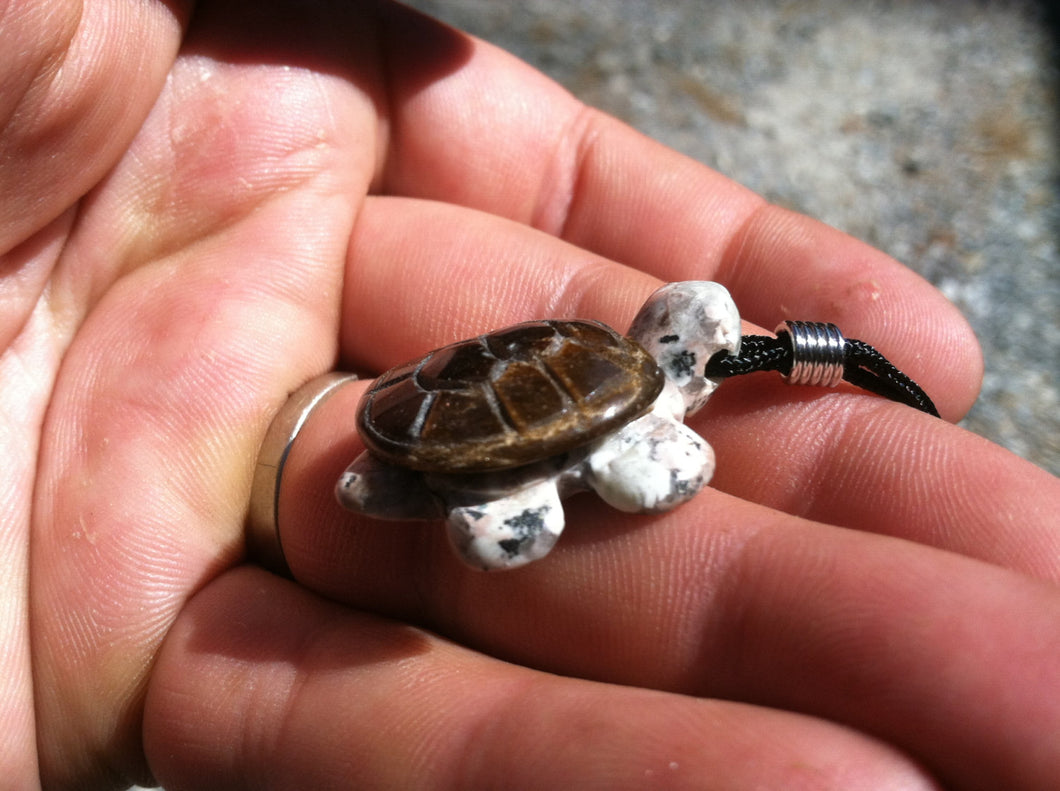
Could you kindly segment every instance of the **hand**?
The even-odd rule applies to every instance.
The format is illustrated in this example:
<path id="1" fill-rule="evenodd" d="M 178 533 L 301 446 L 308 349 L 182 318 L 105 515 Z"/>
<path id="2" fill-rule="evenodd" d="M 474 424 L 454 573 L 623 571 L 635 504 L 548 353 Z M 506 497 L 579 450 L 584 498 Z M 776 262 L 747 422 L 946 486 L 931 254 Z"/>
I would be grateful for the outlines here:
<path id="1" fill-rule="evenodd" d="M 1060 783 L 1060 614 L 1057 479 L 952 426 L 866 394 L 789 389 L 768 374 L 726 383 L 694 422 L 719 456 L 714 489 L 657 519 L 620 515 L 589 496 L 569 501 L 567 534 L 547 561 L 507 576 L 470 573 L 451 557 L 438 524 L 385 525 L 342 514 L 330 495 L 335 478 L 359 449 L 351 415 L 362 387 L 347 385 L 313 414 L 292 454 L 281 494 L 281 523 L 296 584 L 243 564 L 244 519 L 256 451 L 271 418 L 296 386 L 333 366 L 373 373 L 438 344 L 522 319 L 580 314 L 622 327 L 658 281 L 705 277 L 726 283 L 747 320 L 770 329 L 781 318 L 827 319 L 876 346 L 920 382 L 951 421 L 974 400 L 981 365 L 970 331 L 938 293 L 898 264 L 835 231 L 780 209 L 590 109 L 509 56 L 386 3 L 338 3 L 330 8 L 241 3 L 183 5 L 113 2 L 13 4 L 0 19 L 6 122 L 0 138 L 3 440 L 0 641 L 0 762 L 14 786 L 101 788 L 155 777 L 169 789 L 241 787 L 699 787 L 713 779 L 728 787 L 1054 788 Z"/>

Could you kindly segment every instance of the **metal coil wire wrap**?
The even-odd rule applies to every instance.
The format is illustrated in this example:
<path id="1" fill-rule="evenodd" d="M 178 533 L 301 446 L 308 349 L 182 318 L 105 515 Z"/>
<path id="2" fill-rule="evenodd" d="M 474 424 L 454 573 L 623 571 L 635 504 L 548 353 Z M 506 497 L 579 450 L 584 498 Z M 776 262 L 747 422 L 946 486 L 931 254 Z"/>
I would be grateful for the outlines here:
<path id="1" fill-rule="evenodd" d="M 785 321 L 776 328 L 775 334 L 788 334 L 792 345 L 793 361 L 788 380 L 791 384 L 830 387 L 836 386 L 843 379 L 844 371 L 846 340 L 836 325 L 829 323 L 794 321 Z"/>

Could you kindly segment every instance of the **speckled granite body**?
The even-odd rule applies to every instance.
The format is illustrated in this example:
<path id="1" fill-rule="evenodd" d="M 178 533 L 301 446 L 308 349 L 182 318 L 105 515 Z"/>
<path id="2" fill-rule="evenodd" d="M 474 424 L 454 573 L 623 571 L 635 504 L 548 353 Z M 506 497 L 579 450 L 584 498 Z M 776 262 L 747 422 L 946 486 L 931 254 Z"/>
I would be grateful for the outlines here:
<path id="1" fill-rule="evenodd" d="M 412 5 L 508 49 L 548 73 L 586 101 L 620 117 L 651 136 L 710 165 L 775 202 L 819 218 L 890 253 L 934 282 L 968 317 L 983 344 L 987 368 L 982 396 L 964 424 L 1055 473 L 1060 473 L 1060 206 L 1057 189 L 1056 69 L 1052 61 L 1053 35 L 1036 2 L 908 3 L 801 0 L 797 2 L 706 3 L 699 0 L 530 0 L 512 4 L 483 0 L 413 0 Z"/>

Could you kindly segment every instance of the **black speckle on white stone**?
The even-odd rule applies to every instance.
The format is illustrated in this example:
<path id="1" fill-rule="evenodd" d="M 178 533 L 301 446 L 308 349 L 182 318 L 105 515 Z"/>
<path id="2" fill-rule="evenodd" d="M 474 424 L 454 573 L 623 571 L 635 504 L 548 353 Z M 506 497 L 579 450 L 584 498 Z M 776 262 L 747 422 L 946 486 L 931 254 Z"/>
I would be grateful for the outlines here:
<path id="1" fill-rule="evenodd" d="M 520 554 L 521 547 L 524 542 L 523 540 L 513 538 L 501 540 L 498 543 L 499 548 L 510 558 L 514 558 Z"/>
<path id="2" fill-rule="evenodd" d="M 683 383 L 689 379 L 694 375 L 696 368 L 696 356 L 694 352 L 686 349 L 677 354 L 667 358 L 664 362 L 664 365 L 668 375 L 677 383 Z"/>
<path id="3" fill-rule="evenodd" d="M 672 490 L 676 499 L 682 501 L 695 494 L 704 486 L 703 476 L 697 476 L 693 478 L 682 478 L 678 470 L 674 469 L 670 471 Z"/>
<path id="4" fill-rule="evenodd" d="M 551 509 L 547 506 L 542 506 L 537 508 L 527 509 L 516 516 L 505 520 L 504 524 L 510 527 L 515 531 L 521 533 L 533 532 L 534 533 L 538 532 L 544 524 L 544 517 Z"/>
<path id="5" fill-rule="evenodd" d="M 535 539 L 546 527 L 546 517 L 550 510 L 549 505 L 527 509 L 515 516 L 504 521 L 504 526 L 511 531 L 512 537 L 498 542 L 499 546 L 511 557 L 521 554 L 523 548 L 526 543 Z"/>
<path id="6" fill-rule="evenodd" d="M 563 509 L 554 477 L 542 480 L 498 499 L 455 507 L 450 510 L 447 517 L 447 525 L 451 543 L 460 557 L 472 567 L 484 570 L 511 569 L 543 557 L 552 548 L 563 528 Z"/>

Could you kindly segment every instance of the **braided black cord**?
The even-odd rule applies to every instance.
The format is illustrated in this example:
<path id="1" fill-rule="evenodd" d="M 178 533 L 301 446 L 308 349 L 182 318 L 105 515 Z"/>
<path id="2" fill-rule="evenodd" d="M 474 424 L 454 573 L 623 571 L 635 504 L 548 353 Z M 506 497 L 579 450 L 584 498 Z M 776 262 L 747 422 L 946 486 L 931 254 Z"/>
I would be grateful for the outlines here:
<path id="1" fill-rule="evenodd" d="M 869 344 L 855 339 L 847 339 L 845 346 L 844 379 L 852 384 L 880 395 L 916 408 L 939 418 L 939 414 L 932 400 L 918 384 L 892 364 L 877 350 Z"/>
<path id="2" fill-rule="evenodd" d="M 768 336 L 746 335 L 741 339 L 740 356 L 734 356 L 725 351 L 717 353 L 708 361 L 704 376 L 715 378 L 724 378 L 761 371 L 777 371 L 786 376 L 790 373 L 793 362 L 793 354 L 790 344 L 778 343 L 778 339 Z"/>
<path id="3" fill-rule="evenodd" d="M 929 396 L 911 379 L 892 364 L 872 346 L 860 340 L 845 339 L 843 369 L 843 378 L 858 387 L 910 406 L 937 417 L 939 413 Z M 777 371 L 786 377 L 790 374 L 794 361 L 792 345 L 783 332 L 776 337 L 749 335 L 742 338 L 740 356 L 734 356 L 725 351 L 715 354 L 707 363 L 704 375 L 711 378 L 724 378 L 761 371 Z"/>

